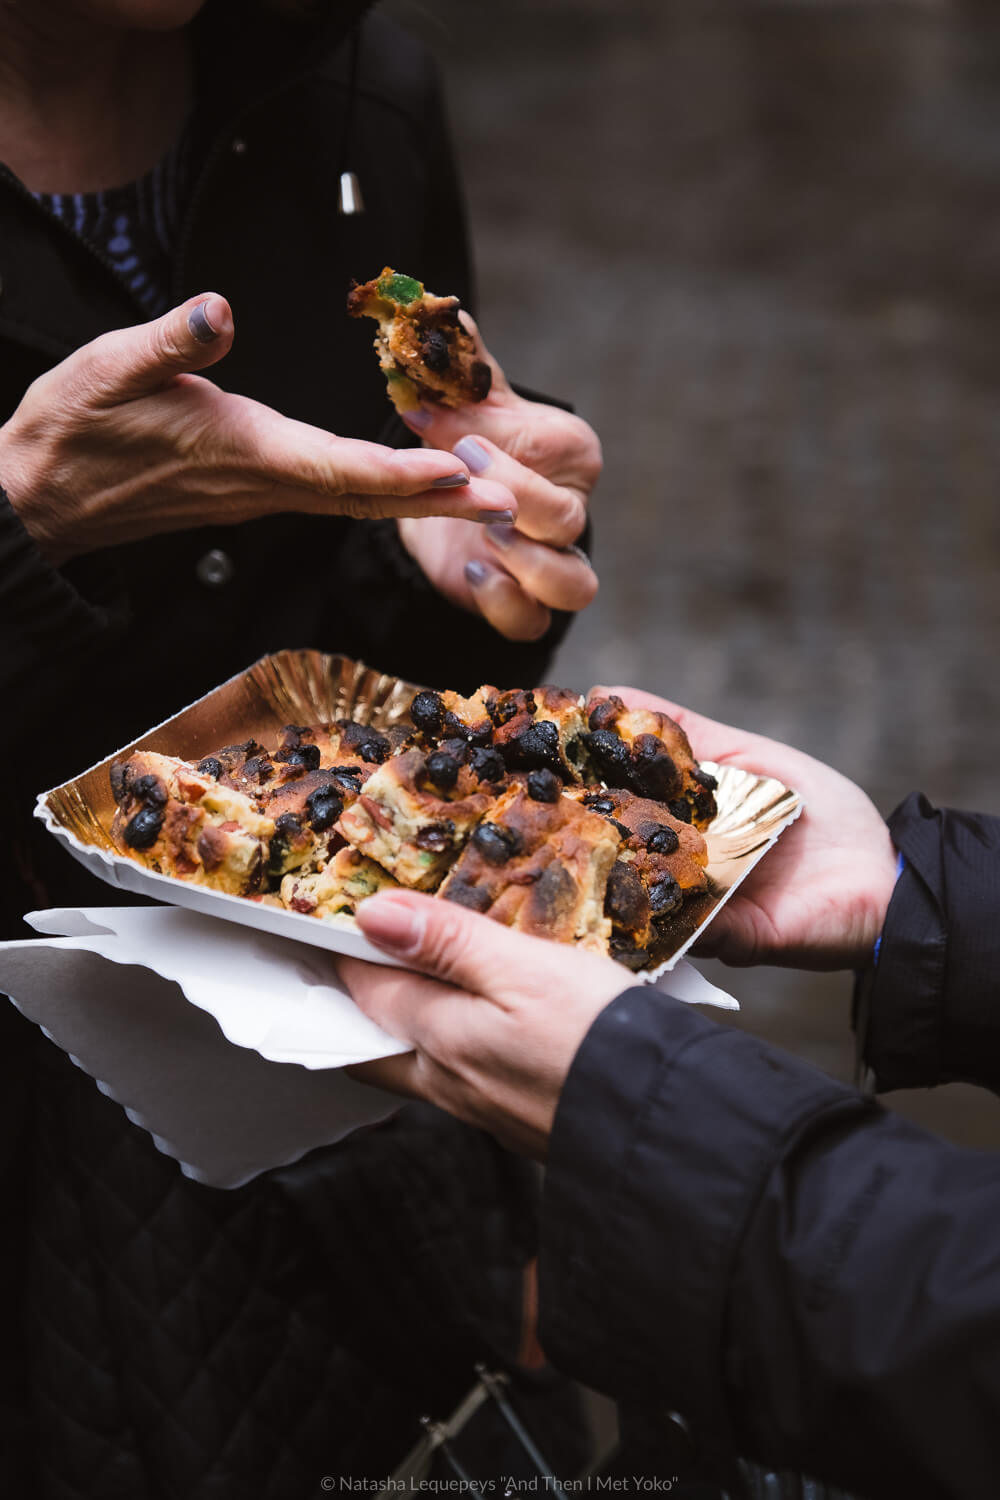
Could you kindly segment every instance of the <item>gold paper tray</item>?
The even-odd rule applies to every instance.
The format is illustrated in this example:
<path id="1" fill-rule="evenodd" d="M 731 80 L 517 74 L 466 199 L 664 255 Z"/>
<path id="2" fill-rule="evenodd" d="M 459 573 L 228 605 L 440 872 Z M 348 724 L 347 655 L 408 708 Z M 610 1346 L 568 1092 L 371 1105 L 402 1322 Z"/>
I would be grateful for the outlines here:
<path id="1" fill-rule="evenodd" d="M 140 748 L 197 761 L 222 745 L 254 738 L 265 741 L 288 723 L 315 723 L 350 717 L 380 728 L 405 720 L 417 686 L 377 672 L 344 656 L 289 650 L 265 658 L 74 779 L 38 796 L 35 814 L 91 872 L 112 885 L 332 950 L 385 961 L 385 956 L 369 946 L 351 919 L 336 925 L 159 874 L 117 851 L 110 835 L 115 808 L 108 775 L 113 762 Z M 786 826 L 800 814 L 801 799 L 778 781 L 732 767 L 702 762 L 718 779 L 718 813 L 707 832 L 709 892 L 688 902 L 664 928 L 653 968 L 635 977 L 646 980 L 672 968 Z"/>

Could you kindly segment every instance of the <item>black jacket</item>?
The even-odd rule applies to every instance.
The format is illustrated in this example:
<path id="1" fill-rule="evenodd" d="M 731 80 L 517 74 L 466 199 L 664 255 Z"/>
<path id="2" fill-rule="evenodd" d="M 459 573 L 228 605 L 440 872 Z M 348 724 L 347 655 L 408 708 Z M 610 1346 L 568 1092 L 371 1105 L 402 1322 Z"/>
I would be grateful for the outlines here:
<path id="1" fill-rule="evenodd" d="M 1000 1158 L 946 1144 L 782 1051 L 641 988 L 621 995 L 596 1021 L 577 1055 L 561 1099 L 551 1143 L 544 1208 L 541 1299 L 543 1344 L 557 1364 L 660 1422 L 675 1473 L 712 1471 L 736 1491 L 736 1454 L 836 1482 L 864 1496 L 995 1497 L 1000 1459 Z M 897 1088 L 967 1077 L 996 1089 L 1000 1080 L 1000 819 L 934 809 L 914 796 L 889 821 L 906 864 L 890 905 L 862 1040 L 866 1064 L 880 1083 Z"/>
<path id="2" fill-rule="evenodd" d="M 350 436 L 402 445 L 415 441 L 392 412 L 371 347 L 371 325 L 346 317 L 345 302 L 352 278 L 365 279 L 387 263 L 411 270 L 435 289 L 473 298 L 463 210 L 435 69 L 421 47 L 375 14 L 362 23 L 355 88 L 350 88 L 349 30 L 368 2 L 337 0 L 320 30 L 235 0 L 214 0 L 196 22 L 195 172 L 172 271 L 175 301 L 211 288 L 229 297 L 238 329 L 232 352 L 207 377 L 298 419 Z M 100 884 L 80 874 L 30 818 L 34 794 L 80 771 L 271 650 L 305 646 L 343 652 L 415 681 L 470 690 L 483 681 L 536 683 L 567 621 L 562 616 L 540 643 L 513 644 L 439 596 L 398 543 L 394 523 L 291 515 L 167 535 L 85 556 L 58 570 L 47 565 L 8 505 L 0 505 L 0 681 L 5 717 L 4 826 L 19 828 L 18 876 L 6 860 L 6 936 L 23 936 L 17 920 L 31 905 L 103 898 Z M 84 342 L 145 317 L 125 285 L 97 255 L 47 214 L 8 170 L 0 170 L 0 422 L 13 411 L 31 380 Z M 337 185 L 347 155 L 362 184 L 367 212 L 351 219 L 337 215 Z M 235 563 L 232 580 L 217 588 L 198 581 L 197 563 L 217 547 Z"/>
<path id="3" fill-rule="evenodd" d="M 484 1136 L 424 1110 L 228 1194 L 195 1185 L 8 1005 L 0 1010 L 0 1153 L 5 1231 L 0 1238 L 0 1491 L 32 1500 L 288 1500 L 317 1493 L 323 1475 L 384 1476 L 417 1435 L 420 1411 L 446 1415 L 477 1358 L 508 1359 L 519 1335 L 521 1273 L 535 1241 L 535 1180 Z M 238 332 L 233 351 L 209 377 L 300 419 L 361 438 L 411 442 L 388 405 L 366 330 L 343 311 L 348 284 L 392 263 L 468 300 L 471 292 L 462 210 L 436 76 L 425 53 L 374 15 L 362 24 L 353 126 L 347 141 L 350 25 L 369 6 L 338 0 L 320 29 L 235 0 L 212 0 L 196 24 L 198 171 L 173 269 L 175 299 L 212 288 L 232 300 Z M 81 872 L 30 817 L 35 793 L 75 773 L 270 650 L 306 645 L 356 655 L 385 670 L 443 686 L 537 681 L 564 620 L 540 643 L 517 647 L 439 598 L 400 549 L 392 524 L 291 516 L 156 538 L 50 569 L 8 507 L 0 515 L 0 687 L 4 709 L 3 828 L 16 830 L 0 863 L 6 936 L 23 936 L 19 915 L 36 904 L 115 901 L 117 894 Z M 13 410 L 30 381 L 85 341 L 143 316 L 125 287 L 96 255 L 46 215 L 9 172 L 0 172 L 0 420 Z M 335 191 L 344 166 L 359 173 L 368 211 L 357 220 L 337 217 Z M 236 563 L 233 581 L 215 590 L 197 581 L 196 563 L 210 548 L 223 548 Z"/>

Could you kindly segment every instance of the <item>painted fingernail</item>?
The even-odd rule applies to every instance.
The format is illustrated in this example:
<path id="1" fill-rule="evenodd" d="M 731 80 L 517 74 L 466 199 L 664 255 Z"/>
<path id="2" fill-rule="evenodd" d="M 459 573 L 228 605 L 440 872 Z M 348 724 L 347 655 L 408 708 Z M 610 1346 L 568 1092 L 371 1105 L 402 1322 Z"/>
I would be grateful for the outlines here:
<path id="1" fill-rule="evenodd" d="M 438 478 L 433 481 L 431 487 L 439 489 L 455 488 L 469 485 L 470 480 L 468 475 L 464 473 L 457 473 Z"/>
<path id="2" fill-rule="evenodd" d="M 466 436 L 459 440 L 453 447 L 452 452 L 466 464 L 472 473 L 479 474 L 489 467 L 492 461 L 492 456 L 474 437 Z"/>
<path id="3" fill-rule="evenodd" d="M 477 513 L 476 520 L 486 525 L 513 526 L 514 520 L 514 513 L 509 510 L 500 511 L 490 510 L 484 510 Z"/>
<path id="4" fill-rule="evenodd" d="M 464 569 L 465 578 L 472 588 L 481 587 L 488 579 L 493 570 L 481 561 L 474 559 L 467 562 Z"/>
<path id="5" fill-rule="evenodd" d="M 571 544 L 562 549 L 565 553 L 570 554 L 576 557 L 587 566 L 591 568 L 593 567 L 592 561 L 584 550 L 575 544 Z"/>
<path id="6" fill-rule="evenodd" d="M 510 521 L 502 524 L 500 516 L 492 518 L 498 524 L 491 524 L 487 526 L 486 535 L 493 544 L 504 550 L 508 550 L 515 545 L 515 529 L 513 525 L 513 517 L 511 516 Z"/>
<path id="7" fill-rule="evenodd" d="M 427 429 L 433 420 L 433 414 L 422 406 L 406 412 L 404 416 L 404 420 L 408 426 L 417 431 L 421 432 Z"/>
<path id="8" fill-rule="evenodd" d="M 424 921 L 423 917 L 404 906 L 390 900 L 365 903 L 365 909 L 359 922 L 365 934 L 379 946 L 395 950 L 402 953 L 413 953 L 419 948 L 423 933 Z"/>
<path id="9" fill-rule="evenodd" d="M 188 326 L 195 339 L 202 343 L 208 343 L 214 340 L 218 335 L 218 330 L 212 327 L 206 312 L 207 302 L 198 304 L 188 315 Z"/>

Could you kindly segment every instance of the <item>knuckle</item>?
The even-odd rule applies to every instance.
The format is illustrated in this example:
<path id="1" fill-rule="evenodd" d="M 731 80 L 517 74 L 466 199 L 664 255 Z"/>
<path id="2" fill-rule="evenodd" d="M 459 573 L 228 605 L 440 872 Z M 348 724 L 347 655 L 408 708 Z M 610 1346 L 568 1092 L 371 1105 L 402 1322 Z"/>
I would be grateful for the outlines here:
<path id="1" fill-rule="evenodd" d="M 339 513 L 352 519 L 362 519 L 366 513 L 366 506 L 364 500 L 356 494 L 350 493 L 339 496 L 338 509 Z"/>
<path id="2" fill-rule="evenodd" d="M 582 429 L 579 446 L 577 450 L 578 466 L 589 485 L 595 484 L 603 469 L 603 453 L 601 444 L 595 432 L 586 423 L 580 423 Z"/>
<path id="3" fill-rule="evenodd" d="M 156 363 L 171 369 L 184 369 L 190 362 L 190 349 L 183 344 L 172 321 L 160 321 L 149 326 L 146 336 L 148 353 Z"/>
<path id="4" fill-rule="evenodd" d="M 431 479 L 427 473 L 413 462 L 414 456 L 419 453 L 422 459 L 422 450 L 402 450 L 385 456 L 380 462 L 372 462 L 370 476 L 371 492 L 389 496 L 411 497 L 432 487 Z"/>
<path id="5" fill-rule="evenodd" d="M 579 563 L 576 568 L 570 592 L 570 601 L 565 607 L 572 611 L 579 611 L 588 607 L 593 601 L 599 590 L 599 582 L 595 571 L 583 563 Z"/>
<path id="6" fill-rule="evenodd" d="M 64 367 L 69 396 L 85 403 L 88 395 L 100 402 L 107 390 L 112 389 L 119 383 L 125 363 L 119 340 L 114 333 L 103 335 L 78 351 L 67 360 Z"/>
<path id="7" fill-rule="evenodd" d="M 532 606 L 517 614 L 508 617 L 504 623 L 495 627 L 510 640 L 528 643 L 539 640 L 548 631 L 551 621 L 551 611 L 543 606 Z"/>
<path id="8" fill-rule="evenodd" d="M 586 508 L 582 500 L 575 494 L 569 493 L 564 495 L 561 510 L 561 545 L 572 545 L 585 530 L 587 518 Z"/>
<path id="9" fill-rule="evenodd" d="M 586 510 L 577 496 L 563 492 L 546 497 L 544 513 L 536 512 L 532 518 L 534 524 L 530 529 L 533 539 L 549 546 L 559 549 L 571 546 L 584 531 L 586 523 Z"/>
<path id="10" fill-rule="evenodd" d="M 534 424 L 520 430 L 515 441 L 512 455 L 527 468 L 540 472 L 552 461 L 552 445 L 547 426 L 543 424 Z"/>

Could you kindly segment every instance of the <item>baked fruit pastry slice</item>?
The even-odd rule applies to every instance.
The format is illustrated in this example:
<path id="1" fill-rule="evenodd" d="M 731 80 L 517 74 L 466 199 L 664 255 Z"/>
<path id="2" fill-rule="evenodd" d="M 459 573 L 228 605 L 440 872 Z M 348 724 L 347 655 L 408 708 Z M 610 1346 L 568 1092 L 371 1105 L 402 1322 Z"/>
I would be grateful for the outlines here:
<path id="1" fill-rule="evenodd" d="M 394 742 L 409 735 L 406 729 L 384 733 L 351 720 L 341 720 L 334 723 L 305 726 L 285 725 L 281 732 L 281 741 L 275 749 L 269 750 L 253 739 L 216 750 L 198 762 L 198 770 L 254 798 L 260 799 L 320 768 L 351 767 L 365 777 L 393 753 Z"/>
<path id="2" fill-rule="evenodd" d="M 587 728 L 581 696 L 556 686 L 544 685 L 528 691 L 517 690 L 497 695 L 488 702 L 488 710 L 495 726 L 494 742 L 510 770 L 550 769 L 565 782 L 580 782 L 587 760 L 584 738 Z"/>
<path id="3" fill-rule="evenodd" d="M 587 729 L 582 696 L 558 687 L 544 686 L 530 690 L 501 691 L 490 685 L 483 685 L 470 698 L 451 692 L 423 691 L 415 697 L 409 712 L 423 742 L 442 745 L 450 738 L 465 738 L 473 747 L 494 747 L 507 771 L 517 772 L 548 768 L 566 782 L 579 782 L 588 759 L 583 739 Z"/>
<path id="4" fill-rule="evenodd" d="M 381 890 L 398 887 L 398 883 L 385 869 L 350 846 L 341 848 L 323 868 L 312 872 L 287 874 L 282 881 L 280 892 L 282 906 L 298 913 L 311 915 L 323 920 L 334 921 L 353 916 L 359 902 Z"/>
<path id="5" fill-rule="evenodd" d="M 611 822 L 585 807 L 581 801 L 563 794 L 560 779 L 548 769 L 528 773 L 524 784 L 511 787 L 491 808 L 487 819 L 479 823 L 441 888 L 438 895 L 523 931 L 607 954 L 612 925 L 604 910 L 607 881 L 621 845 L 621 836 Z"/>
<path id="6" fill-rule="evenodd" d="M 489 365 L 477 356 L 475 344 L 459 319 L 460 300 L 453 296 L 439 297 L 426 292 L 422 282 L 386 267 L 376 279 L 352 287 L 347 300 L 347 311 L 353 317 L 370 316 L 379 323 L 374 342 L 391 401 L 401 413 L 415 409 L 424 401 L 456 407 L 465 403 L 482 401 L 489 394 L 492 373 Z"/>
<path id="7" fill-rule="evenodd" d="M 658 923 L 675 914 L 687 898 L 707 890 L 708 849 L 704 837 L 695 827 L 674 817 L 662 803 L 637 797 L 628 791 L 606 789 L 581 795 L 583 804 L 613 822 L 623 840 L 617 861 L 609 875 L 604 909 L 612 924 L 611 955 L 637 971 L 651 961 L 650 946 L 655 943 Z"/>
<path id="8" fill-rule="evenodd" d="M 336 830 L 336 824 L 344 809 L 356 800 L 373 768 L 369 766 L 360 767 L 348 764 L 309 771 L 297 779 L 265 792 L 259 805 L 274 821 L 275 831 L 271 840 L 268 873 L 273 878 L 278 878 L 292 870 L 307 871 L 319 868 L 344 842 Z"/>
<path id="9" fill-rule="evenodd" d="M 674 817 L 704 831 L 716 815 L 716 779 L 696 763 L 688 738 L 680 725 L 663 713 L 641 709 L 629 710 L 619 697 L 614 695 L 589 699 L 587 706 L 588 730 L 582 737 L 597 776 L 609 786 L 629 789 L 637 795 L 664 803 Z"/>
<path id="10" fill-rule="evenodd" d="M 492 745 L 494 736 L 494 723 L 488 711 L 487 702 L 489 695 L 496 695 L 497 689 L 482 687 L 468 698 L 453 691 L 440 692 L 425 690 L 417 694 L 410 705 L 409 714 L 423 744 L 434 745 L 450 739 L 464 739 L 468 744 L 483 747 Z"/>
<path id="11" fill-rule="evenodd" d="M 179 877 L 232 894 L 247 895 L 260 891 L 266 876 L 269 846 L 275 828 L 272 819 L 260 813 L 250 798 L 183 761 L 144 750 L 112 766 L 111 783 L 117 806 L 111 833 L 117 844 L 159 873 Z"/>
<path id="12" fill-rule="evenodd" d="M 390 759 L 372 774 L 358 799 L 344 811 L 336 827 L 346 840 L 361 852 L 378 862 L 405 886 L 422 890 L 435 889 L 475 826 L 485 814 L 493 799 L 471 768 L 446 751 L 428 753 L 412 748 Z"/>
<path id="13" fill-rule="evenodd" d="M 391 753 L 391 737 L 347 719 L 336 723 L 305 726 L 285 725 L 278 747 L 270 751 L 253 739 L 222 748 L 198 762 L 198 773 L 215 778 L 221 785 L 243 793 L 275 823 L 266 874 L 276 880 L 292 869 L 311 870 L 321 865 L 343 842 L 333 829 L 344 808 L 356 799 L 373 770 Z"/>

